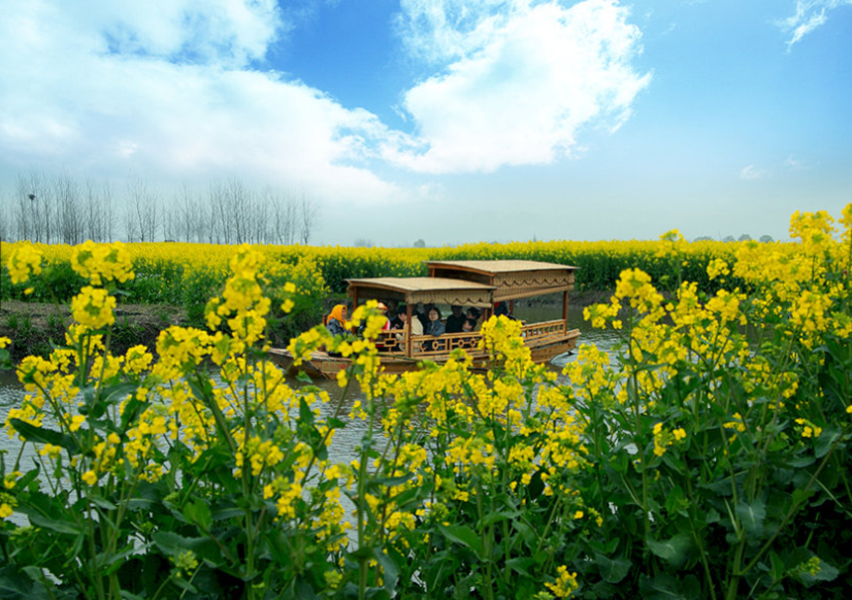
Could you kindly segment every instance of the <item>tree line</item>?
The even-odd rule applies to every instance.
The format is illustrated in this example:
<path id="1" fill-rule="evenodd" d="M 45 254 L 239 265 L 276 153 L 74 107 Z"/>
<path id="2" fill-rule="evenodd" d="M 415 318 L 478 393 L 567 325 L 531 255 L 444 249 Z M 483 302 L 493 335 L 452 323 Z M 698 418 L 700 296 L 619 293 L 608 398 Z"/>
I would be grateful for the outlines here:
<path id="1" fill-rule="evenodd" d="M 64 173 L 55 175 L 33 172 L 18 175 L 11 193 L 0 191 L 0 239 L 9 241 L 22 240 L 44 243 L 78 244 L 88 239 L 98 242 L 109 242 L 119 239 L 129 242 L 173 241 L 224 244 L 258 243 L 287 245 L 308 244 L 318 224 L 319 207 L 308 193 L 295 194 L 268 186 L 257 191 L 236 178 L 210 184 L 205 193 L 185 185 L 176 191 L 164 193 L 144 178 L 131 178 L 118 192 L 111 183 L 89 179 L 80 181 Z"/>

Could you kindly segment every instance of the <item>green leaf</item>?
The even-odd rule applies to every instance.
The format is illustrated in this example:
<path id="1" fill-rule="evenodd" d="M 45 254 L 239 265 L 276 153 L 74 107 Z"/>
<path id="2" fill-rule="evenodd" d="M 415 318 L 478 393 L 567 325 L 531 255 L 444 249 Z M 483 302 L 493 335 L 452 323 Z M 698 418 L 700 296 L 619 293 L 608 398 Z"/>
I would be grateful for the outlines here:
<path id="1" fill-rule="evenodd" d="M 665 506 L 667 511 L 670 515 L 679 514 L 686 516 L 684 497 L 683 489 L 677 484 L 670 492 L 666 500 Z"/>
<path id="2" fill-rule="evenodd" d="M 302 424 L 314 424 L 314 414 L 304 397 L 300 398 L 299 419 Z"/>
<path id="3" fill-rule="evenodd" d="M 164 555 L 176 557 L 188 550 L 192 551 L 199 557 L 207 561 L 216 567 L 225 564 L 219 548 L 214 541 L 207 538 L 189 538 L 169 532 L 161 531 L 153 534 L 152 539 L 154 543 Z"/>
<path id="4" fill-rule="evenodd" d="M 665 541 L 657 541 L 650 539 L 646 540 L 649 548 L 656 555 L 676 567 L 682 565 L 686 560 L 692 544 L 691 538 L 687 534 L 680 533 Z"/>
<path id="5" fill-rule="evenodd" d="M 398 580 L 399 570 L 397 566 L 390 556 L 379 548 L 375 548 L 373 551 L 373 556 L 381 566 L 383 570 L 384 589 L 392 593 L 396 586 Z M 398 557 L 402 560 L 406 560 L 401 557 Z"/>
<path id="6" fill-rule="evenodd" d="M 90 495 L 89 500 L 96 506 L 105 510 L 112 511 L 118 508 L 115 504 L 104 498 L 94 495 Z"/>
<path id="7" fill-rule="evenodd" d="M 45 600 L 49 597 L 43 585 L 36 581 L 13 565 L 6 565 L 0 569 L 0 597 L 9 600 Z"/>
<path id="8" fill-rule="evenodd" d="M 603 554 L 595 553 L 595 561 L 602 577 L 606 582 L 614 584 L 618 583 L 624 579 L 628 573 L 632 564 L 628 559 L 622 558 L 611 559 Z"/>
<path id="9" fill-rule="evenodd" d="M 188 504 L 184 507 L 183 514 L 187 521 L 200 527 L 205 531 L 209 531 L 212 523 L 212 514 L 210 508 L 203 500 L 198 499 L 193 502 Z"/>
<path id="10" fill-rule="evenodd" d="M 816 440 L 815 449 L 815 454 L 817 458 L 821 458 L 827 454 L 836 440 L 840 437 L 841 433 L 835 426 L 827 426 Z"/>
<path id="11" fill-rule="evenodd" d="M 536 500 L 543 492 L 545 488 L 541 470 L 535 472 L 526 488 L 528 492 L 531 500 Z"/>
<path id="12" fill-rule="evenodd" d="M 203 402 L 213 401 L 212 383 L 208 379 L 201 379 L 200 382 L 193 378 L 187 380 L 195 398 Z"/>
<path id="13" fill-rule="evenodd" d="M 402 485 L 414 477 L 414 473 L 407 473 L 409 474 L 393 477 L 377 478 L 368 482 L 368 487 L 372 489 L 376 489 L 380 486 L 391 487 Z"/>
<path id="14" fill-rule="evenodd" d="M 339 418 L 329 417 L 326 421 L 327 426 L 332 429 L 341 429 L 346 427 L 347 423 Z"/>
<path id="15" fill-rule="evenodd" d="M 301 383 L 311 384 L 313 382 L 309 375 L 307 375 L 303 370 L 299 370 L 296 376 L 296 380 Z"/>
<path id="16" fill-rule="evenodd" d="M 610 464 L 615 471 L 622 474 L 626 473 L 628 469 L 629 463 L 629 458 L 627 452 L 619 452 L 610 459 Z"/>
<path id="17" fill-rule="evenodd" d="M 121 427 L 121 431 L 124 432 L 128 429 L 130 424 L 134 421 L 143 408 L 147 407 L 147 402 L 141 401 L 133 396 L 124 406 L 122 412 Z"/>
<path id="18" fill-rule="evenodd" d="M 695 600 L 698 596 L 700 592 L 700 586 L 695 585 L 694 578 L 686 577 L 682 582 L 670 575 L 663 573 L 656 575 L 653 579 L 643 575 L 640 579 L 639 586 L 640 595 L 643 600 Z"/>
<path id="19" fill-rule="evenodd" d="M 40 471 L 40 467 L 37 463 L 34 468 L 29 471 L 22 477 L 17 481 L 16 486 L 20 489 L 24 489 L 28 487 L 30 483 L 36 479 L 39 475 Z"/>
<path id="20" fill-rule="evenodd" d="M 135 397 L 138 386 L 133 383 L 122 383 L 108 386 L 102 393 L 102 398 L 107 404 L 111 404 L 122 401 L 129 396 Z"/>
<path id="21" fill-rule="evenodd" d="M 485 516 L 481 524 L 482 527 L 486 527 L 495 523 L 516 518 L 522 514 L 518 511 L 514 510 L 512 511 L 505 511 L 493 512 Z"/>
<path id="22" fill-rule="evenodd" d="M 806 571 L 801 575 L 802 582 L 809 587 L 821 581 L 832 581 L 837 578 L 839 574 L 839 570 L 832 565 L 823 561 L 820 561 L 817 572 L 813 573 Z"/>
<path id="23" fill-rule="evenodd" d="M 31 511 L 24 507 L 20 507 L 19 510 L 27 515 L 31 524 L 34 526 L 52 530 L 58 533 L 65 534 L 82 536 L 82 530 L 75 522 L 68 520 L 55 520 L 36 512 Z"/>
<path id="24" fill-rule="evenodd" d="M 107 555 L 103 553 L 97 555 L 95 563 L 98 569 L 103 571 L 106 576 L 116 571 L 125 563 L 127 558 L 138 552 L 140 549 L 133 544 L 129 544 L 119 551 Z"/>
<path id="25" fill-rule="evenodd" d="M 13 366 L 11 360 L 11 356 L 7 348 L 2 348 L 0 351 L 0 369 L 12 369 Z"/>
<path id="26" fill-rule="evenodd" d="M 461 525 L 452 526 L 438 525 L 438 529 L 447 539 L 471 549 L 479 556 L 482 554 L 482 541 L 475 531 L 469 527 Z"/>
<path id="27" fill-rule="evenodd" d="M 16 418 L 9 419 L 9 421 L 13 428 L 17 431 L 28 441 L 32 441 L 42 443 L 49 443 L 66 449 L 71 455 L 75 455 L 79 453 L 79 448 L 75 441 L 71 437 L 60 432 L 31 425 L 31 424 Z"/>
<path id="28" fill-rule="evenodd" d="M 535 561 L 531 558 L 527 557 L 516 557 L 506 561 L 506 566 L 522 575 L 529 577 L 531 576 L 527 569 L 535 565 Z"/>
<path id="29" fill-rule="evenodd" d="M 774 582 L 780 581 L 783 579 L 785 570 L 783 561 L 777 553 L 773 551 L 770 552 L 771 575 Z"/>
<path id="30" fill-rule="evenodd" d="M 763 522 L 766 516 L 766 507 L 764 501 L 759 498 L 749 504 L 742 500 L 736 507 L 735 512 L 741 524 L 749 534 L 756 535 L 762 534 L 763 528 Z"/>
<path id="31" fill-rule="evenodd" d="M 799 488 L 793 490 L 791 497 L 793 504 L 797 505 L 806 501 L 817 492 L 812 489 L 806 490 Z"/>

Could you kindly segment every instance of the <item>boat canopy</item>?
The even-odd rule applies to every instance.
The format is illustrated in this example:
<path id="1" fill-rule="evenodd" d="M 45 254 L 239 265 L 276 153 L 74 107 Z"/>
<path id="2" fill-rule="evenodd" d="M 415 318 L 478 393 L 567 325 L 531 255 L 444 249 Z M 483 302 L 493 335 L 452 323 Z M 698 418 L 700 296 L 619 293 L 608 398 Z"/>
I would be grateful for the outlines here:
<path id="1" fill-rule="evenodd" d="M 366 300 L 384 300 L 393 299 L 411 305 L 419 303 L 428 304 L 443 304 L 465 306 L 490 307 L 494 286 L 482 283 L 454 278 L 426 277 L 413 277 L 403 278 L 388 277 L 376 278 L 346 279 L 349 285 L 348 294 L 357 305 Z"/>
<path id="2" fill-rule="evenodd" d="M 517 299 L 574 290 L 574 272 L 578 267 L 528 260 L 462 260 L 458 261 L 427 261 L 430 278 L 447 278 L 475 282 L 493 287 L 493 302 Z"/>

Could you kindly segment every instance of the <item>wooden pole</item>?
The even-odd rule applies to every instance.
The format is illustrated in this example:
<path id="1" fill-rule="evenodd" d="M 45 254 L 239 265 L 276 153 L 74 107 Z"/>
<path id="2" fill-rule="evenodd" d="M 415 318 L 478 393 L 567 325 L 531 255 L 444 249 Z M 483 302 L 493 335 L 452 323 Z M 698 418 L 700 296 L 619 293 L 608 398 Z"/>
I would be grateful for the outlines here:
<path id="1" fill-rule="evenodd" d="M 406 357 L 411 358 L 413 345 L 412 338 L 412 330 L 411 321 L 413 317 L 411 304 L 406 301 L 406 314 L 407 316 L 404 328 L 405 348 L 405 353 Z"/>

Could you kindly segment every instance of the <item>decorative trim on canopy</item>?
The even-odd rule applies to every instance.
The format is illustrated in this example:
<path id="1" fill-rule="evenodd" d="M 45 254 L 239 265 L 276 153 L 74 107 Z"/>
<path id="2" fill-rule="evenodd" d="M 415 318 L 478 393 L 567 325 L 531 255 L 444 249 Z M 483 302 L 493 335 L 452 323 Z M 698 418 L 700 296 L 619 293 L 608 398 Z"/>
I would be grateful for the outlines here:
<path id="1" fill-rule="evenodd" d="M 572 266 L 525 260 L 489 260 L 487 261 L 426 261 L 430 274 L 437 278 L 450 278 L 477 282 L 494 286 L 495 290 L 492 297 L 495 302 L 574 290 L 574 271 L 578 268 Z"/>

